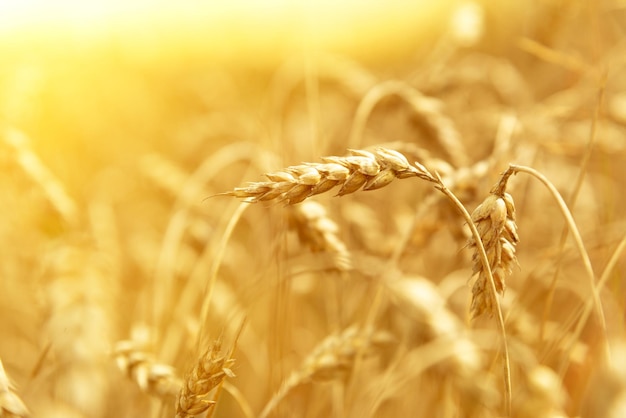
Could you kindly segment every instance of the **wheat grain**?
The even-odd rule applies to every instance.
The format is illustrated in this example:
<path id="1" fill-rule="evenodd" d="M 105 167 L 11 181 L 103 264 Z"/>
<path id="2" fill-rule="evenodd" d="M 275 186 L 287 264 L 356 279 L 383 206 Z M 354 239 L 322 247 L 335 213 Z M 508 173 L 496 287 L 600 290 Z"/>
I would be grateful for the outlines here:
<path id="1" fill-rule="evenodd" d="M 427 177 L 426 173 L 419 167 L 411 166 L 403 155 L 394 150 L 378 147 L 373 152 L 362 150 L 350 150 L 352 155 L 343 157 L 330 156 L 321 158 L 325 163 L 305 163 L 300 165 L 288 167 L 280 171 L 266 174 L 270 181 L 249 183 L 246 187 L 240 187 L 222 194 L 246 199 L 248 202 L 273 201 L 285 202 L 289 204 L 299 203 L 311 196 L 325 192 L 335 187 L 340 186 L 337 196 L 341 196 L 355 192 L 362 188 L 364 190 L 373 190 L 384 187 L 396 178 L 401 179 L 412 177 Z"/>
<path id="2" fill-rule="evenodd" d="M 13 386 L 10 382 L 8 377 L 5 372 L 1 359 L 0 361 L 0 418 L 25 418 L 31 415 L 30 414 L 25 404 L 15 391 Z"/>

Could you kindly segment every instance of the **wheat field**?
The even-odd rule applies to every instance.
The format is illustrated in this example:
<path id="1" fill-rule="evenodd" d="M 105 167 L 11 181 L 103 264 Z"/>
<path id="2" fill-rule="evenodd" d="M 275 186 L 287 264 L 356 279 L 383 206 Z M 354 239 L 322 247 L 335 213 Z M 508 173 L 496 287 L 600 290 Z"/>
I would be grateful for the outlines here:
<path id="1" fill-rule="evenodd" d="M 0 23 L 0 245 L 0 417 L 233 417 L 349 417 L 611 417 L 626 417 L 626 87 L 626 8 L 621 0 L 500 2 L 444 0 L 436 6 L 395 1 L 382 8 L 370 1 L 341 8 L 328 2 L 308 5 L 295 15 L 240 0 L 243 10 L 213 14 L 213 7 L 188 1 L 184 13 L 161 2 L 147 8 L 112 10 L 101 21 L 86 17 L 40 19 L 25 27 Z"/>

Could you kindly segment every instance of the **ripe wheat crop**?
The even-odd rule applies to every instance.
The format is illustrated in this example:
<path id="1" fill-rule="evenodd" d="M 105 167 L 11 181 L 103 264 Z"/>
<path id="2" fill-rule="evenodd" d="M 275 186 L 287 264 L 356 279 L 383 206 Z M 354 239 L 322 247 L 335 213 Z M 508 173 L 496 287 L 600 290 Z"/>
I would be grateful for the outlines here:
<path id="1" fill-rule="evenodd" d="M 217 37 L 203 8 L 192 16 L 167 13 L 167 18 L 130 15 L 114 29 L 40 26 L 48 32 L 0 32 L 0 195 L 3 209 L 0 236 L 0 418 L 112 417 L 347 418 L 425 417 L 614 418 L 626 416 L 626 208 L 622 191 L 626 182 L 626 66 L 623 35 L 626 25 L 619 2 L 464 2 L 442 1 L 440 10 L 425 8 L 413 17 L 434 13 L 415 35 L 399 37 L 402 16 L 388 32 L 356 25 L 357 38 L 317 34 L 313 9 L 302 9 L 307 35 L 297 39 L 298 25 L 287 25 L 294 38 L 259 31 L 243 36 L 249 24 L 232 25 Z M 176 30 L 160 39 L 138 35 L 139 28 L 168 29 L 177 22 Z M 390 37 L 377 43 L 370 36 Z"/>

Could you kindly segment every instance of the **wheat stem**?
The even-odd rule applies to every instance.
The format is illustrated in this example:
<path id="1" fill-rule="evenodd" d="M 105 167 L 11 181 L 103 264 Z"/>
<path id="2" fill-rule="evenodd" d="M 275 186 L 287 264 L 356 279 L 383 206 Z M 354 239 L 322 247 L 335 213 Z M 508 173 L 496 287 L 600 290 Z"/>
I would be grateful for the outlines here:
<path id="1" fill-rule="evenodd" d="M 476 244 L 477 249 L 483 268 L 487 275 L 491 295 L 497 316 L 497 321 L 502 340 L 504 374 L 505 386 L 505 409 L 507 417 L 511 415 L 511 404 L 512 394 L 511 373 L 510 360 L 507 341 L 505 324 L 500 304 L 494 279 L 488 258 L 479 233 L 469 213 L 458 199 L 445 185 L 439 176 L 436 175 L 438 183 L 435 187 L 448 197 L 453 204 L 457 207 L 470 229 Z M 496 188 L 498 190 L 503 189 L 509 176 L 503 176 Z"/>
<path id="2" fill-rule="evenodd" d="M 578 174 L 569 198 L 569 205 L 572 209 L 576 202 L 586 174 L 594 145 L 596 142 L 601 106 L 604 99 L 606 76 L 605 76 L 598 92 L 596 105 L 590 129 L 589 140 L 578 171 Z M 544 307 L 543 316 L 540 327 L 540 340 L 544 341 L 545 331 L 545 324 L 547 323 L 553 302 L 557 284 L 561 269 L 562 254 L 563 254 L 569 231 L 566 225 L 563 229 L 559 243 L 558 258 Z"/>
<path id="3" fill-rule="evenodd" d="M 601 303 L 598 288 L 595 282 L 595 274 L 590 259 L 575 221 L 566 203 L 554 185 L 542 174 L 536 170 L 529 167 L 511 164 L 507 172 L 514 174 L 521 172 L 531 175 L 540 181 L 549 191 L 556 201 L 559 208 L 568 225 L 570 232 L 575 240 L 576 246 L 580 253 L 581 258 L 589 280 L 589 284 L 592 295 L 594 307 L 600 324 L 604 339 L 608 342 L 605 317 Z"/>

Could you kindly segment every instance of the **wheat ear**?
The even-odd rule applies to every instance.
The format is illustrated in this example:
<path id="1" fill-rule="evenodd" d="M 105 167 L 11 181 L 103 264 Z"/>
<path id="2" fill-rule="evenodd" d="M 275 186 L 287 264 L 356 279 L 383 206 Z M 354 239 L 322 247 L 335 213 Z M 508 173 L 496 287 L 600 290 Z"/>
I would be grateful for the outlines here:
<path id="1" fill-rule="evenodd" d="M 226 377 L 233 377 L 235 376 L 231 369 L 235 361 L 232 357 L 232 349 L 230 354 L 223 354 L 221 348 L 222 344 L 220 338 L 210 345 L 186 378 L 177 400 L 176 405 L 176 418 L 190 418 L 205 412 L 212 408 L 216 403 L 216 401 L 207 399 L 212 390 L 219 387 Z"/>
<path id="2" fill-rule="evenodd" d="M 30 414 L 27 408 L 21 399 L 14 390 L 14 388 L 6 374 L 1 359 L 0 362 L 0 418 L 24 418 L 30 416 Z"/>
<path id="3" fill-rule="evenodd" d="M 311 196 L 325 192 L 335 187 L 340 186 L 337 196 L 341 196 L 361 190 L 373 190 L 381 188 L 387 185 L 397 178 L 402 179 L 412 177 L 426 177 L 425 173 L 418 168 L 411 166 L 405 156 L 394 150 L 378 147 L 372 152 L 364 150 L 350 150 L 351 155 L 342 157 L 331 156 L 321 158 L 325 163 L 307 163 L 288 167 L 281 171 L 266 174 L 270 181 L 254 182 L 247 185 L 222 194 L 247 199 L 248 202 L 269 201 L 279 201 L 293 204 L 301 202 Z"/>
<path id="4" fill-rule="evenodd" d="M 513 265 L 518 263 L 515 253 L 515 247 L 519 241 L 515 219 L 515 205 L 511 195 L 504 192 L 504 188 L 496 186 L 491 193 L 472 213 L 472 219 L 480 235 L 481 241 L 485 249 L 493 276 L 496 291 L 502 295 L 506 287 L 504 278 L 511 273 Z M 472 236 L 469 241 L 469 247 L 474 249 L 473 262 L 473 272 L 477 277 L 472 290 L 471 317 L 476 317 L 486 312 L 492 315 L 495 311 L 493 300 L 487 289 L 488 283 L 488 277 L 476 249 L 476 241 Z"/>
<path id="5" fill-rule="evenodd" d="M 376 332 L 364 331 L 353 326 L 346 329 L 339 334 L 332 334 L 319 343 L 304 360 L 300 368 L 292 373 L 290 377 L 284 381 L 279 389 L 272 397 L 259 415 L 259 418 L 266 418 L 293 389 L 301 385 L 312 381 L 319 382 L 339 379 L 348 375 L 353 369 L 358 353 L 373 354 L 376 348 L 382 348 L 391 341 L 391 336 L 387 333 L 380 331 Z"/>
<path id="6" fill-rule="evenodd" d="M 351 255 L 345 244 L 339 237 L 337 233 L 339 229 L 338 225 L 329 217 L 325 207 L 319 203 L 314 201 L 306 201 L 299 205 L 291 206 L 290 219 L 290 227 L 294 229 L 297 233 L 300 241 L 304 244 L 308 245 L 313 252 L 320 251 L 328 252 L 332 256 L 334 268 L 340 271 L 346 271 L 352 269 L 352 264 Z"/>
<path id="7" fill-rule="evenodd" d="M 176 376 L 174 368 L 165 364 L 157 363 L 152 356 L 143 350 L 134 341 L 124 340 L 116 343 L 113 352 L 113 356 L 119 369 L 138 385 L 141 390 L 147 393 L 161 397 L 165 397 L 176 396 L 182 388 L 182 381 Z"/>
<path id="8" fill-rule="evenodd" d="M 376 106 L 385 98 L 391 96 L 396 96 L 403 100 L 432 134 L 432 138 L 437 142 L 446 153 L 454 166 L 461 167 L 468 165 L 467 153 L 463 142 L 453 120 L 443 112 L 443 104 L 440 100 L 426 96 L 409 84 L 395 80 L 389 80 L 372 87 L 361 100 L 355 115 L 348 141 L 349 147 L 356 147 L 361 140 L 367 120 Z"/>

